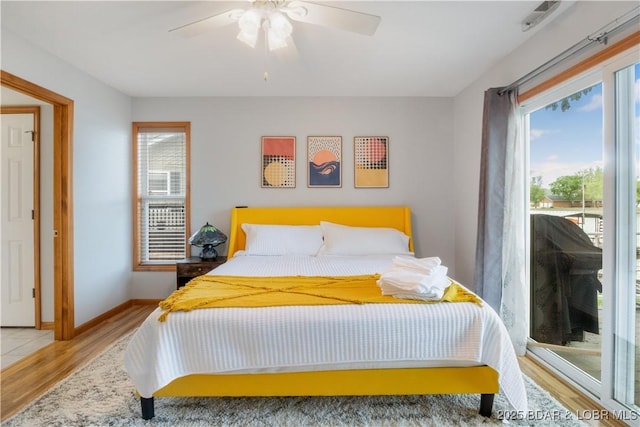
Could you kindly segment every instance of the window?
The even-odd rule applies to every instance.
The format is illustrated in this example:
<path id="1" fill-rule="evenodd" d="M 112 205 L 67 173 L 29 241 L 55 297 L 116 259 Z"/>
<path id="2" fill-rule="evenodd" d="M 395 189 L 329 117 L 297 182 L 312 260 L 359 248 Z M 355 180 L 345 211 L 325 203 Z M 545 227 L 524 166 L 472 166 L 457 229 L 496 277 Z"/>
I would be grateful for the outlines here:
<path id="1" fill-rule="evenodd" d="M 186 122 L 133 122 L 134 202 L 134 270 L 174 270 L 176 261 L 185 258 L 187 251 L 187 232 L 189 228 L 189 168 L 190 124 Z"/>
<path id="2" fill-rule="evenodd" d="M 640 353 L 638 349 L 640 301 L 640 134 L 638 126 L 640 122 L 640 66 L 636 50 L 630 49 L 581 72 L 522 104 L 528 126 L 526 133 L 529 150 L 530 278 L 531 337 L 529 349 L 531 354 L 598 398 L 605 408 L 636 417 L 640 408 Z"/>
<path id="3" fill-rule="evenodd" d="M 148 188 L 150 193 L 158 195 L 169 195 L 169 183 L 170 182 L 169 171 L 149 171 L 148 176 Z"/>

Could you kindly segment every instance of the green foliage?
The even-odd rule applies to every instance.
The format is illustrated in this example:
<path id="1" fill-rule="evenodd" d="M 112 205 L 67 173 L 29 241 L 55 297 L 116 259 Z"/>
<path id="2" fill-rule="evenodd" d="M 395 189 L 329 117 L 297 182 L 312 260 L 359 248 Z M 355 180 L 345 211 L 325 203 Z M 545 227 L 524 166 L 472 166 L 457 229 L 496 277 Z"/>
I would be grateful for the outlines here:
<path id="1" fill-rule="evenodd" d="M 582 195 L 582 177 L 577 175 L 570 176 L 564 176 L 560 177 L 550 184 L 550 190 L 552 194 L 559 196 L 564 200 L 568 200 L 572 201 L 581 199 Z"/>
<path id="2" fill-rule="evenodd" d="M 588 200 L 599 201 L 603 200 L 603 187 L 604 181 L 602 168 L 598 167 L 599 168 L 592 168 L 578 173 L 584 175 L 585 181 L 585 199 Z"/>
<path id="3" fill-rule="evenodd" d="M 583 199 L 583 190 L 585 200 L 594 201 L 601 201 L 603 198 L 603 173 L 602 168 L 598 167 L 581 170 L 574 175 L 560 177 L 550 184 L 550 190 L 552 194 L 560 196 L 565 200 L 574 201 Z"/>
<path id="4" fill-rule="evenodd" d="M 550 109 L 556 111 L 559 107 L 563 113 L 564 112 L 570 109 L 572 101 L 576 101 L 580 100 L 583 96 L 587 95 L 592 90 L 592 86 L 581 91 L 575 93 L 558 101 L 553 103 L 546 106 L 545 109 Z"/>
<path id="5" fill-rule="evenodd" d="M 542 187 L 542 180 L 541 176 L 531 177 L 530 190 L 530 202 L 534 207 L 538 207 L 539 203 L 544 199 L 545 195 L 545 191 Z"/>

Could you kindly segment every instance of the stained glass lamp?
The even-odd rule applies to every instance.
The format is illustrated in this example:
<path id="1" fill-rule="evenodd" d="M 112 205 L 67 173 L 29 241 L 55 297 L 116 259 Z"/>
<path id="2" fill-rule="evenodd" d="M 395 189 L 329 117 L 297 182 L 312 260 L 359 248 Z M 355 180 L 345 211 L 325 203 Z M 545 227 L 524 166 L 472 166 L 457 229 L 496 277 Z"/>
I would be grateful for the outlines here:
<path id="1" fill-rule="evenodd" d="M 190 237 L 189 242 L 192 246 L 202 247 L 202 250 L 199 257 L 203 260 L 215 260 L 218 254 L 214 247 L 227 241 L 227 236 L 215 227 L 207 222 L 206 224 Z"/>

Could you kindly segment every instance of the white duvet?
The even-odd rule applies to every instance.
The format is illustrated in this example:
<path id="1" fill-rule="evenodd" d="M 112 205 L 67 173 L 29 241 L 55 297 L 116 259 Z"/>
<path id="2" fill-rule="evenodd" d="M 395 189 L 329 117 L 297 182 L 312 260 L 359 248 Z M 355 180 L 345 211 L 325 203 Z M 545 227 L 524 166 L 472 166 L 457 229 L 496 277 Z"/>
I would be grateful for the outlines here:
<path id="1" fill-rule="evenodd" d="M 521 372 L 506 329 L 493 309 L 486 304 L 482 307 L 472 303 L 439 303 L 435 304 L 377 304 L 198 309 L 188 312 L 171 312 L 165 323 L 157 321 L 161 310 L 154 311 L 134 334 L 125 352 L 125 367 L 141 397 L 151 397 L 153 393 L 175 379 L 189 374 L 294 371 L 391 367 L 460 366 L 489 365 L 498 372 L 501 389 L 515 410 L 527 411 L 527 401 Z M 340 276 L 379 273 L 390 266 L 393 256 L 340 257 L 336 256 L 239 256 L 233 258 L 208 274 L 251 276 L 331 275 Z"/>

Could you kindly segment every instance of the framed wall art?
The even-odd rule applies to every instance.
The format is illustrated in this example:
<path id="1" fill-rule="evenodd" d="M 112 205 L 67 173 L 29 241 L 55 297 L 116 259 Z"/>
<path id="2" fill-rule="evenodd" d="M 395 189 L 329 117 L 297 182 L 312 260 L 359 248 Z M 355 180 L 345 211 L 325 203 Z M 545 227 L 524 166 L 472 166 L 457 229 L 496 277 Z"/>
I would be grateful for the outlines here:
<path id="1" fill-rule="evenodd" d="M 342 186 L 341 178 L 342 172 L 342 136 L 307 136 L 307 153 L 308 187 L 312 188 L 319 187 L 333 187 L 338 188 Z"/>
<path id="2" fill-rule="evenodd" d="M 354 186 L 357 188 L 389 188 L 389 165 L 388 161 L 389 155 L 389 138 L 385 136 L 359 136 L 354 138 Z"/>
<path id="3" fill-rule="evenodd" d="M 264 188 L 295 188 L 296 170 L 295 164 L 296 140 L 295 136 L 264 136 L 261 140 L 261 186 Z"/>

